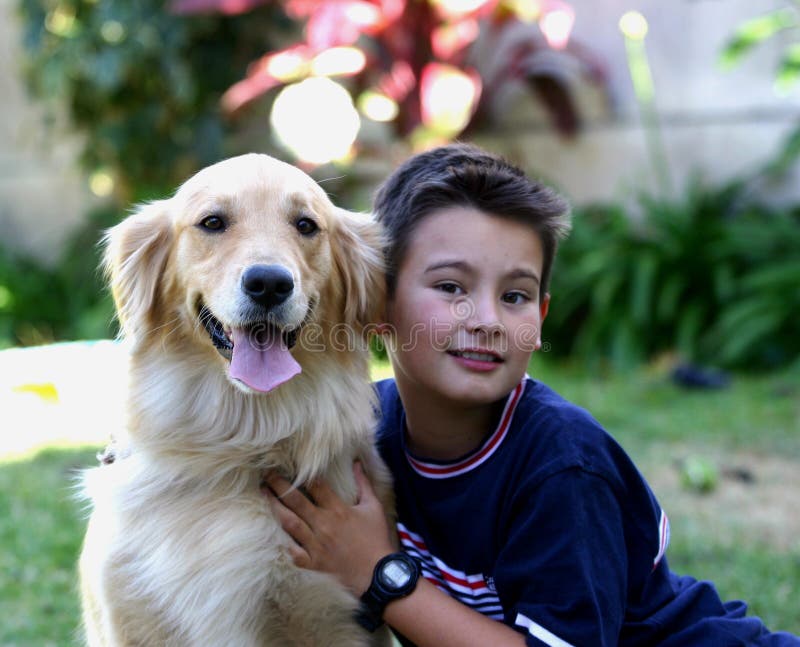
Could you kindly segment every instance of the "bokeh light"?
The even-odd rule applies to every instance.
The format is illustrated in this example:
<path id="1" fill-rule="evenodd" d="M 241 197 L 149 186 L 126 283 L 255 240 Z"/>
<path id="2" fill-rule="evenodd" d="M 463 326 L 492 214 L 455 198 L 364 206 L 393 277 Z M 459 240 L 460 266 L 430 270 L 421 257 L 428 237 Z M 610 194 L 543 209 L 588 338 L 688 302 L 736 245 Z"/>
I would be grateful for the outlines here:
<path id="1" fill-rule="evenodd" d="M 346 46 L 330 48 L 320 53 L 312 60 L 311 69 L 313 74 L 319 76 L 352 75 L 359 73 L 364 69 L 366 62 L 366 58 L 363 52 L 358 48 Z"/>
<path id="2" fill-rule="evenodd" d="M 46 15 L 44 24 L 46 29 L 55 35 L 64 38 L 68 38 L 76 33 L 78 26 L 75 8 L 65 3 L 59 3 Z"/>
<path id="3" fill-rule="evenodd" d="M 646 19 L 639 11 L 627 11 L 620 19 L 618 24 L 621 31 L 625 37 L 634 40 L 642 40 L 646 37 L 648 30 L 648 24 Z"/>
<path id="4" fill-rule="evenodd" d="M 435 63 L 429 63 L 423 70 L 421 81 L 422 120 L 425 125 L 440 133 L 457 134 L 467 125 L 480 94 L 480 81 L 477 75 L 473 77 L 453 66 Z"/>
<path id="5" fill-rule="evenodd" d="M 126 36 L 126 30 L 122 23 L 116 20 L 108 20 L 103 23 L 100 30 L 101 37 L 108 43 L 113 45 L 122 42 Z"/>
<path id="6" fill-rule="evenodd" d="M 436 8 L 441 16 L 453 18 L 473 12 L 479 9 L 489 1 L 487 0 L 430 0 Z"/>
<path id="7" fill-rule="evenodd" d="M 365 91 L 358 97 L 358 109 L 368 118 L 377 122 L 387 122 L 392 121 L 397 117 L 399 110 L 397 102 L 384 94 L 373 91 Z"/>
<path id="8" fill-rule="evenodd" d="M 567 5 L 559 5 L 545 12 L 539 20 L 539 26 L 547 41 L 549 46 L 554 49 L 564 49 L 568 42 L 571 34 L 575 19 L 575 14 L 573 9 Z"/>
<path id="9" fill-rule="evenodd" d="M 114 186 L 114 179 L 110 172 L 104 169 L 97 169 L 89 176 L 89 187 L 92 193 L 99 197 L 107 197 L 113 192 Z"/>
<path id="10" fill-rule="evenodd" d="M 306 57 L 297 50 L 285 50 L 269 57 L 266 64 L 267 73 L 274 78 L 283 82 L 287 82 L 295 79 L 299 77 L 305 69 L 306 63 Z"/>
<path id="11" fill-rule="evenodd" d="M 340 85 L 326 77 L 312 77 L 283 88 L 274 101 L 271 114 L 271 125 L 280 142 L 300 160 L 313 164 L 322 164 L 347 157 L 360 129 L 360 120 L 349 93 Z"/>
<path id="12" fill-rule="evenodd" d="M 505 4 L 519 19 L 525 22 L 532 22 L 536 20 L 540 17 L 542 9 L 541 4 L 541 0 L 506 0 Z"/>
<path id="13" fill-rule="evenodd" d="M 13 294 L 7 286 L 0 284 L 0 312 L 10 308 L 13 304 L 14 300 L 13 298 Z"/>

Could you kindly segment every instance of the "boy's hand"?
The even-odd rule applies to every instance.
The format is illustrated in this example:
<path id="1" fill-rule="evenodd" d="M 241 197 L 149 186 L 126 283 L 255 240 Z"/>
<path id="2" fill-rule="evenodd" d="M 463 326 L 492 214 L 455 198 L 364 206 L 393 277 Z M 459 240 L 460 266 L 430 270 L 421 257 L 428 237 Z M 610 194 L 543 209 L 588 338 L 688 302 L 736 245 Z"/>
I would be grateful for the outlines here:
<path id="1" fill-rule="evenodd" d="M 384 511 L 359 463 L 354 464 L 354 473 L 358 491 L 356 504 L 351 506 L 343 502 L 327 484 L 319 480 L 307 488 L 309 498 L 291 485 L 287 480 L 275 474 L 267 474 L 264 491 L 274 513 L 284 529 L 296 543 L 288 548 L 291 556 L 298 567 L 329 573 L 333 575 L 357 597 L 369 587 L 377 560 L 394 551 Z"/>

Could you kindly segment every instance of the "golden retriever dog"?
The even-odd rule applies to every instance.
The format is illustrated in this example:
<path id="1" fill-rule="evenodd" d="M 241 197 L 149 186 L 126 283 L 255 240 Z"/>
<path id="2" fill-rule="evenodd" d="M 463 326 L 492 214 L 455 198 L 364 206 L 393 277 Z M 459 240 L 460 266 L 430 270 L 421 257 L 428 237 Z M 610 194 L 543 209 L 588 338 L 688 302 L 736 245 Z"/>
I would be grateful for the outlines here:
<path id="1" fill-rule="evenodd" d="M 389 476 L 371 446 L 375 401 L 368 374 L 368 352 L 363 333 L 382 308 L 383 288 L 381 233 L 374 220 L 336 208 L 317 184 L 301 170 L 265 155 L 250 154 L 220 162 L 191 177 L 172 198 L 148 204 L 107 233 L 105 261 L 123 334 L 131 350 L 126 438 L 115 442 L 114 458 L 86 473 L 83 485 L 93 508 L 80 561 L 84 626 L 91 646 L 183 647 L 324 646 L 387 644 L 388 631 L 370 635 L 352 620 L 358 601 L 331 577 L 295 567 L 285 550 L 290 540 L 273 516 L 259 486 L 266 470 L 279 471 L 299 485 L 324 477 L 345 500 L 356 501 L 353 459 L 360 459 L 383 501 L 390 499 Z"/>

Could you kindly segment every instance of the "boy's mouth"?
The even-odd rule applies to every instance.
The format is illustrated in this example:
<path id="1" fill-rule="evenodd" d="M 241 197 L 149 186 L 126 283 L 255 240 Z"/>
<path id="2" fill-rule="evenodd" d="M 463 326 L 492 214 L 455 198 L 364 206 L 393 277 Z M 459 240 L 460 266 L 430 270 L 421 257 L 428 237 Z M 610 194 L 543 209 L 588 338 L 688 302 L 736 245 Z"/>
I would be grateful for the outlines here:
<path id="1" fill-rule="evenodd" d="M 468 350 L 450 350 L 446 352 L 452 356 L 475 361 L 491 362 L 496 363 L 502 363 L 503 359 L 498 355 L 494 353 L 486 351 Z"/>

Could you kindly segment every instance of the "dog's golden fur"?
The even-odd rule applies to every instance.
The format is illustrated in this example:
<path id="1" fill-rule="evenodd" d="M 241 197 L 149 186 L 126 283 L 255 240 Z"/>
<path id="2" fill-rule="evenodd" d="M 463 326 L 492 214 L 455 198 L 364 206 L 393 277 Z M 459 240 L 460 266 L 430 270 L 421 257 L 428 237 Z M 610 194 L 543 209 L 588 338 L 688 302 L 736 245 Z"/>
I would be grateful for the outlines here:
<path id="1" fill-rule="evenodd" d="M 264 470 L 277 470 L 301 484 L 322 476 L 348 501 L 356 497 L 351 462 L 360 457 L 384 501 L 389 498 L 388 476 L 372 449 L 374 402 L 362 332 L 382 306 L 381 234 L 373 220 L 337 209 L 313 180 L 297 169 L 265 155 L 245 155 L 204 169 L 181 187 L 173 198 L 148 204 L 110 231 L 106 240 L 106 264 L 124 337 L 131 348 L 126 438 L 118 443 L 115 462 L 88 471 L 83 482 L 93 507 L 80 563 L 85 631 L 91 646 L 219 646 L 362 645 L 385 642 L 386 635 L 370 636 L 351 620 L 357 600 L 330 577 L 295 568 L 284 549 L 289 540 L 273 517 L 259 488 Z M 294 278 L 293 294 L 268 318 L 271 326 L 300 329 L 299 338 L 291 352 L 303 371 L 270 393 L 257 393 L 229 375 L 229 361 L 218 351 L 201 319 L 203 305 L 226 328 L 253 324 L 241 283 L 244 270 L 258 264 L 284 267 Z M 312 236 L 299 230 L 298 219 L 310 217 L 319 228 Z"/>

